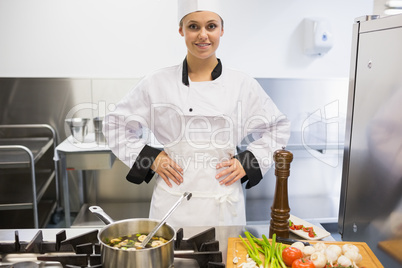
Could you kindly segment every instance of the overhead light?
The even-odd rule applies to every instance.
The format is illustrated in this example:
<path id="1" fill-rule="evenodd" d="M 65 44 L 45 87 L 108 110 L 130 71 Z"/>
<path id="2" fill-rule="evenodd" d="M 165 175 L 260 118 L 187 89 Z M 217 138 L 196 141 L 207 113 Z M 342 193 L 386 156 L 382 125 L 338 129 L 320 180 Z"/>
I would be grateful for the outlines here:
<path id="1" fill-rule="evenodd" d="M 385 5 L 390 8 L 402 8 L 402 1 L 400 0 L 388 0 L 390 1 L 386 1 Z"/>

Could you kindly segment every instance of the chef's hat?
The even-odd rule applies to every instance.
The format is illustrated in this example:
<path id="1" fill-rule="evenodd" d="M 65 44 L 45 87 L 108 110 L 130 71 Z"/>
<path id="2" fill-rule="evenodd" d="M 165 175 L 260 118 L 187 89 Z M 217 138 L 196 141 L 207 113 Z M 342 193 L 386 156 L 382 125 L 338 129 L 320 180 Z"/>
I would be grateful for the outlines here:
<path id="1" fill-rule="evenodd" d="M 210 11 L 215 13 L 222 17 L 222 13 L 221 2 L 220 0 L 178 0 L 178 21 L 180 22 L 182 18 L 188 14 L 189 14 L 196 11 Z"/>

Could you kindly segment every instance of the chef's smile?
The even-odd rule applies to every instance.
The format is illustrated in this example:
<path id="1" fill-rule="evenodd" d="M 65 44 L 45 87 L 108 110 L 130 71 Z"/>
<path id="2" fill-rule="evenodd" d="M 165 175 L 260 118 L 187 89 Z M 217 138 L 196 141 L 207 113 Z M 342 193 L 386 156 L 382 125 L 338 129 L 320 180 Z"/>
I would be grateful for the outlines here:
<path id="1" fill-rule="evenodd" d="M 205 49 L 209 47 L 210 46 L 212 45 L 209 43 L 196 43 L 195 45 L 200 48 L 203 49 Z"/>

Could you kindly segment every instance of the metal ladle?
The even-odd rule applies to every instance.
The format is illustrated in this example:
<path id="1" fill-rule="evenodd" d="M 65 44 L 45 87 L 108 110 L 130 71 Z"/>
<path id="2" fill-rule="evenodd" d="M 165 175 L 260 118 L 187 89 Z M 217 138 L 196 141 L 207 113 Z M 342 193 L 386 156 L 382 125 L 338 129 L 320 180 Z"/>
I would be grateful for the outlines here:
<path id="1" fill-rule="evenodd" d="M 184 198 L 187 198 L 187 200 L 190 200 L 192 196 L 192 193 L 186 192 L 180 197 L 180 198 L 168 212 L 161 221 L 147 236 L 143 241 L 140 246 L 136 247 L 139 248 L 145 248 L 146 244 L 149 242 L 159 229 L 166 221 L 175 210 L 181 203 Z"/>

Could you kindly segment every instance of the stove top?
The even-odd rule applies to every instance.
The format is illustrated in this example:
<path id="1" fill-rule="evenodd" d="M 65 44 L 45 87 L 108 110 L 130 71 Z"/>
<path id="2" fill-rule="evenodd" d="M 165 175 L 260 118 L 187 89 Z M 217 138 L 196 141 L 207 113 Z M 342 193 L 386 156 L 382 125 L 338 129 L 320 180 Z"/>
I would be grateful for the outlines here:
<path id="1" fill-rule="evenodd" d="M 13 239 L 10 241 L 0 241 L 0 267 L 18 268 L 20 267 L 33 268 L 46 267 L 81 268 L 85 267 L 102 268 L 100 250 L 100 245 L 97 237 L 99 230 L 95 229 L 69 238 L 65 229 L 56 233 L 53 239 L 47 242 L 44 238 L 42 229 L 37 231 L 30 241 L 23 241 L 18 230 L 12 232 Z M 190 267 L 203 268 L 226 267 L 222 260 L 222 253 L 219 249 L 219 241 L 215 239 L 215 228 L 212 227 L 193 236 L 187 239 L 183 239 L 184 234 L 181 228 L 176 232 L 176 238 L 174 242 L 174 268 Z"/>

